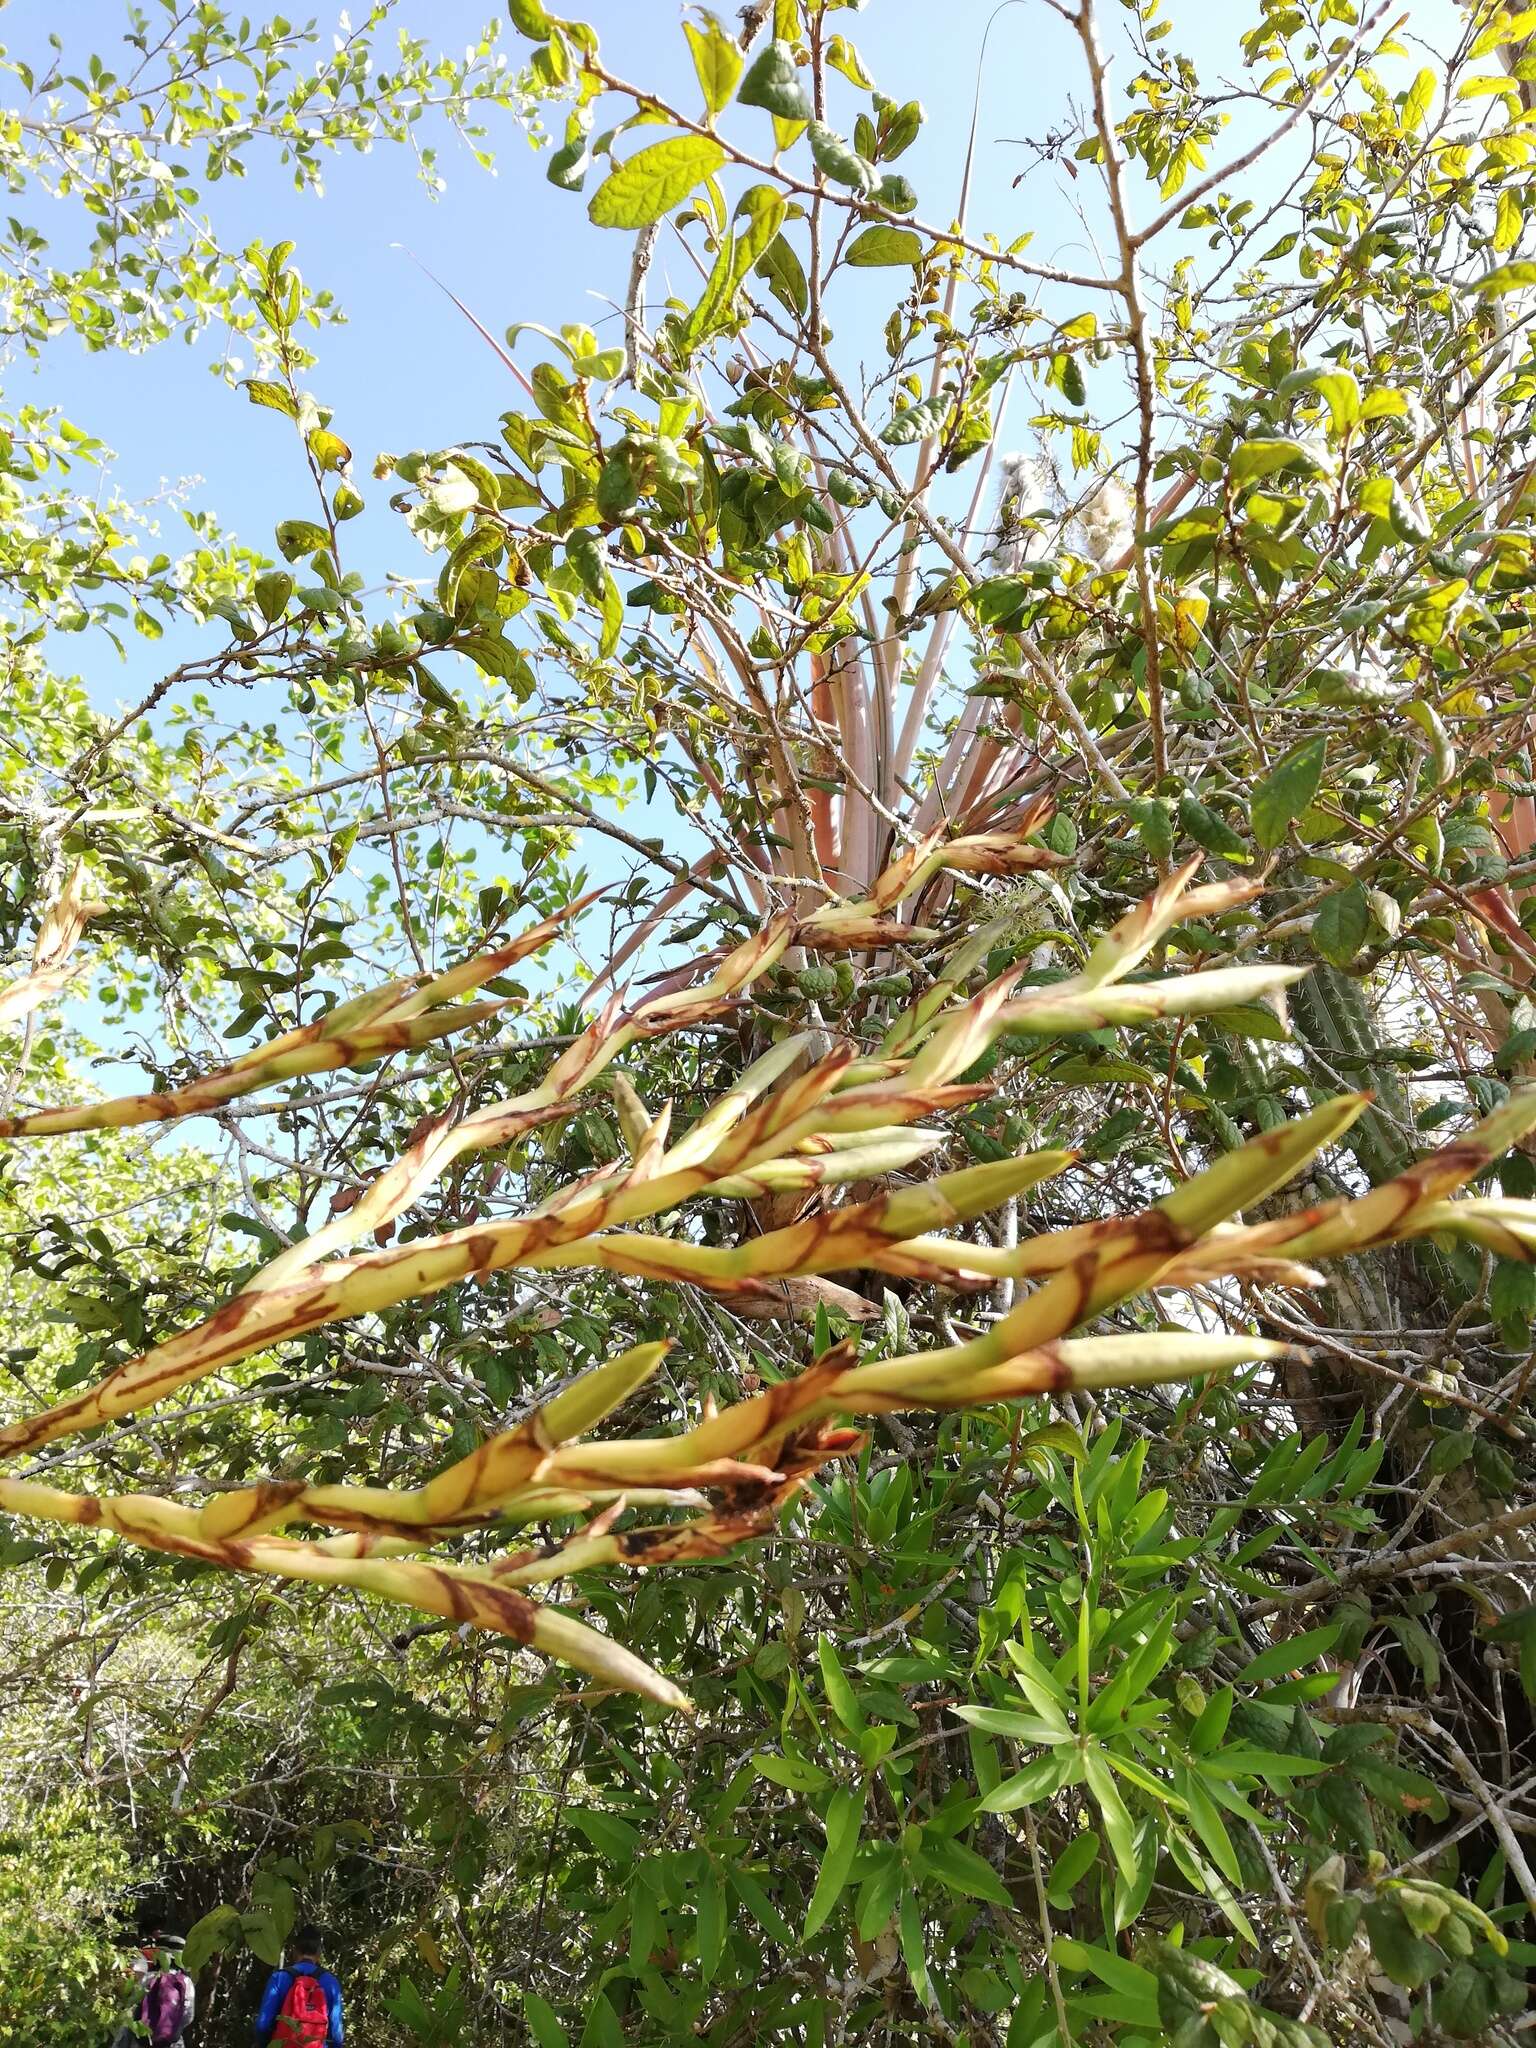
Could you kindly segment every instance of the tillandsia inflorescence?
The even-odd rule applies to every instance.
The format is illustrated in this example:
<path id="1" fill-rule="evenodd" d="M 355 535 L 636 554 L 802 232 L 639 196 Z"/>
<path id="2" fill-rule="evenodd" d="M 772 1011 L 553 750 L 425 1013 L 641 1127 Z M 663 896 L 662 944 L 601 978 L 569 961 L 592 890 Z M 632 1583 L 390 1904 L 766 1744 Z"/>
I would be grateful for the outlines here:
<path id="1" fill-rule="evenodd" d="M 40 923 L 30 970 L 17 980 L 0 988 L 0 1025 L 17 1022 L 29 1016 L 44 1002 L 61 991 L 85 963 L 70 961 L 89 920 L 101 914 L 105 906 L 87 899 L 84 863 L 78 863 Z"/>
<path id="2" fill-rule="evenodd" d="M 398 1216 L 463 1153 L 503 1146 L 572 1109 L 628 1046 L 719 1016 L 791 947 L 876 948 L 892 935 L 892 912 L 940 868 L 996 875 L 1048 864 L 1054 856 L 1028 838 L 1039 809 L 1007 832 L 919 844 L 882 876 L 867 900 L 776 917 L 695 980 L 627 1007 L 615 996 L 526 1094 L 430 1126 L 348 1211 L 282 1252 L 209 1318 L 120 1366 L 96 1385 L 0 1431 L 0 1452 L 15 1455 L 145 1409 L 216 1371 L 309 1331 L 500 1271 L 595 1268 L 733 1294 L 851 1267 L 957 1285 L 1007 1276 L 1040 1284 L 974 1340 L 863 1365 L 850 1343 L 829 1348 L 806 1370 L 667 1438 L 588 1437 L 659 1365 L 667 1346 L 646 1343 L 603 1365 L 415 1490 L 278 1480 L 213 1495 L 201 1507 L 144 1494 L 81 1496 L 22 1478 L 0 1480 L 0 1511 L 111 1530 L 138 1544 L 236 1570 L 345 1586 L 501 1632 L 612 1683 L 680 1708 L 686 1695 L 630 1651 L 528 1592 L 590 1567 L 650 1567 L 719 1555 L 765 1532 L 812 1473 L 862 1440 L 847 1418 L 905 1409 L 950 1410 L 1067 1389 L 1147 1384 L 1228 1370 L 1287 1350 L 1256 1336 L 1179 1332 L 1075 1338 L 1071 1333 L 1145 1289 L 1256 1274 L 1304 1285 L 1316 1277 L 1303 1262 L 1433 1231 L 1536 1256 L 1536 1204 L 1449 1198 L 1536 1122 L 1536 1089 L 1515 1094 L 1477 1129 L 1373 1192 L 1250 1226 L 1232 1220 L 1293 1176 L 1362 1112 L 1363 1094 L 1328 1101 L 1229 1154 L 1147 1210 L 997 1248 L 947 1234 L 1070 1164 L 1071 1154 L 1047 1151 L 952 1172 L 829 1208 L 731 1249 L 639 1227 L 695 1199 L 876 1182 L 911 1166 L 944 1140 L 925 1120 L 992 1094 L 991 1083 L 961 1080 L 1002 1033 L 1053 1034 L 1208 1013 L 1281 991 L 1298 970 L 1261 964 L 1138 981 L 1127 979 L 1178 921 L 1225 912 L 1253 896 L 1252 883 L 1191 887 L 1193 863 L 1118 923 L 1070 979 L 1021 993 L 1019 968 L 965 994 L 991 935 L 973 937 L 872 1053 L 800 1033 L 772 1047 L 679 1136 L 666 1106 L 652 1117 L 623 1076 L 608 1076 L 629 1156 L 566 1185 L 523 1214 L 347 1256 L 343 1248 Z M 451 1004 L 554 936 L 549 920 L 494 952 L 436 977 L 390 984 L 172 1094 L 15 1118 L 13 1137 L 181 1115 L 315 1068 L 358 1063 L 477 1021 L 493 1004 Z M 465 1565 L 433 1552 L 463 1532 L 563 1518 L 579 1525 L 564 1538 Z M 680 1519 L 636 1526 L 624 1518 L 646 1506 L 682 1511 Z"/>

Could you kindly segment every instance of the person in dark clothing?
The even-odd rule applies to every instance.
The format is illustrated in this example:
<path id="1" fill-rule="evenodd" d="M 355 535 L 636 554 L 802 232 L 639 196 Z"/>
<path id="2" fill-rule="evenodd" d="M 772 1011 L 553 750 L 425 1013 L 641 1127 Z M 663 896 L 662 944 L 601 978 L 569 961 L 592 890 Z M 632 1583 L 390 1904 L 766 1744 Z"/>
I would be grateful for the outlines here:
<path id="1" fill-rule="evenodd" d="M 297 1931 L 291 1944 L 291 1960 L 270 1975 L 261 2003 L 254 2032 L 255 2048 L 313 2048 L 344 2048 L 343 1997 L 338 1979 L 321 1964 L 325 1938 L 319 1929 L 308 1925 Z"/>

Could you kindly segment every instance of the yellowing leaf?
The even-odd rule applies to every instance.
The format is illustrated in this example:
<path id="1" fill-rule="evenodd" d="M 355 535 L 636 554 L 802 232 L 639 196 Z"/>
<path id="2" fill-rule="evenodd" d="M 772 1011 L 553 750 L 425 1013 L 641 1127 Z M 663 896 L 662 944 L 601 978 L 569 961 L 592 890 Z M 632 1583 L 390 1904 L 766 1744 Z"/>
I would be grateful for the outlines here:
<path id="1" fill-rule="evenodd" d="M 685 34 L 689 42 L 695 68 L 710 116 L 717 114 L 728 104 L 740 78 L 744 62 L 740 49 L 713 13 L 706 12 L 703 27 L 685 24 Z"/>
<path id="2" fill-rule="evenodd" d="M 848 264 L 859 267 L 894 266 L 914 266 L 921 261 L 922 239 L 913 231 L 885 225 L 872 225 L 861 232 L 850 245 L 845 259 Z"/>
<path id="3" fill-rule="evenodd" d="M 703 136 L 679 136 L 648 146 L 614 170 L 594 194 L 589 206 L 589 217 L 596 226 L 639 230 L 664 216 L 725 163 L 727 153 L 721 144 Z"/>
<path id="4" fill-rule="evenodd" d="M 1519 240 L 1524 220 L 1523 210 L 1513 188 L 1507 184 L 1499 191 L 1493 245 L 1500 252 L 1513 248 Z"/>

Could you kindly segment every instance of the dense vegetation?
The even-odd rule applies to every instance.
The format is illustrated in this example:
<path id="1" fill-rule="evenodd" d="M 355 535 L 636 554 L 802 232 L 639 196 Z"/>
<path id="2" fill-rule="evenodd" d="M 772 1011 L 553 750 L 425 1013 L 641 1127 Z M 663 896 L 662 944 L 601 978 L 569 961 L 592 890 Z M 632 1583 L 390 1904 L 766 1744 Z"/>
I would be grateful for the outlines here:
<path id="1" fill-rule="evenodd" d="M 873 78 L 854 6 L 793 0 L 676 27 L 686 92 L 612 72 L 598 30 L 528 1 L 454 58 L 377 6 L 339 33 L 155 1 L 117 49 L 8 62 L 4 328 L 13 367 L 223 330 L 230 405 L 256 405 L 293 494 L 267 552 L 119 494 L 98 426 L 19 400 L 0 418 L 0 735 L 3 1351 L 0 1454 L 0 2043 L 87 2048 L 122 2014 L 124 1932 L 149 1917 L 187 1929 L 208 2043 L 245 2040 L 260 1980 L 300 1915 L 323 1920 L 369 2044 L 1256 2043 L 1521 2039 L 1536 1906 L 1536 1397 L 1536 710 L 1536 350 L 1536 14 L 1487 1 L 1409 16 L 1254 0 L 1203 77 L 1175 7 L 1040 0 L 1030 30 L 1061 77 L 1059 126 L 1024 150 L 1013 215 L 972 217 L 975 130 L 946 132 L 951 184 L 919 193 L 903 165 L 923 129 L 921 21 L 900 76 Z M 324 348 L 348 280 L 309 283 L 293 242 L 229 245 L 222 182 L 248 170 L 315 190 L 332 152 L 406 143 L 434 185 L 445 131 L 488 162 L 500 124 L 542 147 L 502 161 L 503 185 L 543 175 L 613 239 L 613 318 L 475 333 L 504 360 L 508 409 L 446 447 L 355 453 Z M 1083 230 L 1061 262 L 1028 230 L 1061 185 Z M 176 656 L 123 702 L 113 661 L 143 641 Z"/>

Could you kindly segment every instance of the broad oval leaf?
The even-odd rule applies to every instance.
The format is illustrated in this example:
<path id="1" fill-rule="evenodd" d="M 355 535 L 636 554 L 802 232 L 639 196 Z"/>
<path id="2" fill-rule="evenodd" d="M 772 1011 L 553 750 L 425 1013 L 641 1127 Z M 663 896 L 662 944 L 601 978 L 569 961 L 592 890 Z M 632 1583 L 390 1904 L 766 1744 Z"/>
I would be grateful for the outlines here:
<path id="1" fill-rule="evenodd" d="M 705 10 L 703 27 L 685 24 L 684 32 L 688 40 L 696 73 L 711 117 L 722 111 L 730 101 L 742 72 L 744 59 L 735 41 L 728 35 L 717 17 Z"/>
<path id="2" fill-rule="evenodd" d="M 850 265 L 860 267 L 916 266 L 921 260 L 923 251 L 922 239 L 914 231 L 886 225 L 872 225 L 862 231 L 849 246 L 844 260 Z"/>
<path id="3" fill-rule="evenodd" d="M 650 145 L 616 168 L 596 191 L 589 205 L 589 217 L 596 226 L 636 230 L 659 220 L 707 178 L 715 174 L 727 159 L 724 146 L 706 136 L 679 136 Z"/>
<path id="4" fill-rule="evenodd" d="M 1232 486 L 1240 488 L 1261 478 L 1293 467 L 1307 474 L 1327 474 L 1333 466 L 1325 454 L 1312 444 L 1290 437 L 1266 437 L 1242 441 L 1234 450 L 1230 460 L 1228 472 Z"/>
<path id="5" fill-rule="evenodd" d="M 1280 844 L 1290 823 L 1306 811 L 1316 797 L 1325 763 L 1327 735 L 1319 735 L 1291 750 L 1255 788 L 1250 813 L 1254 836 L 1266 851 Z"/>
<path id="6" fill-rule="evenodd" d="M 748 71 L 737 94 L 739 104 L 763 108 L 785 122 L 806 122 L 812 117 L 812 107 L 800 83 L 791 44 L 776 39 L 766 47 Z"/>

